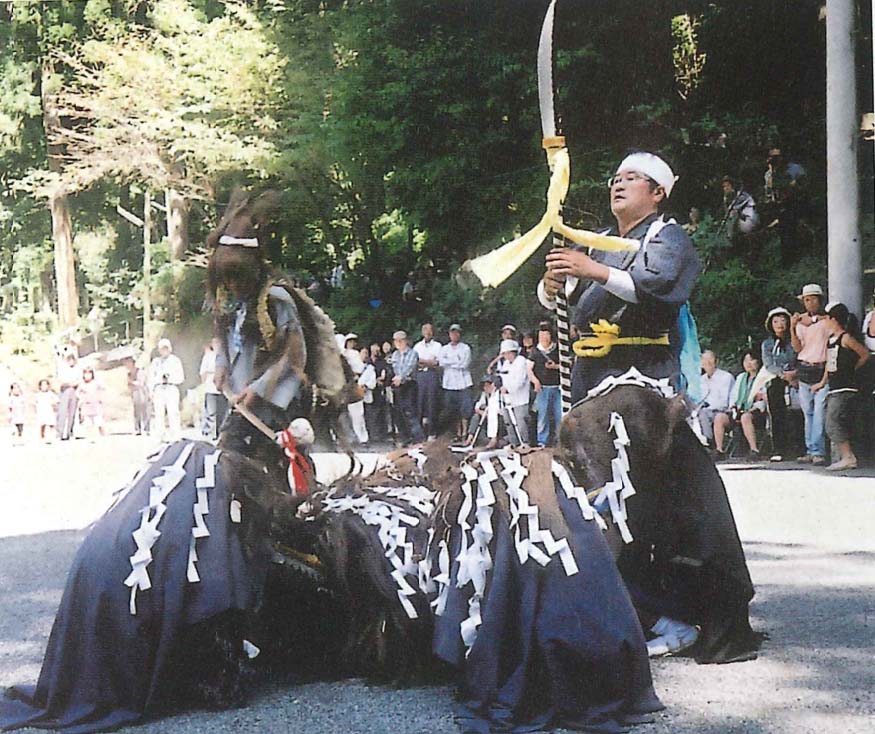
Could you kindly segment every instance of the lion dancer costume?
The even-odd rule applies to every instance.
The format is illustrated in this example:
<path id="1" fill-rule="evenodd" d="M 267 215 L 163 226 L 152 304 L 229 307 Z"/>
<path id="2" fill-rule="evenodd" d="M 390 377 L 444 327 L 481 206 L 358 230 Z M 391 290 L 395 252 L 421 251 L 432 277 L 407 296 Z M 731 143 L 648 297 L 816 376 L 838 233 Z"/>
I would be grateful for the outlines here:
<path id="1" fill-rule="evenodd" d="M 308 424 L 289 420 L 289 408 L 301 407 L 302 387 L 306 381 L 326 400 L 339 399 L 346 381 L 329 320 L 304 294 L 270 281 L 259 247 L 258 232 L 269 201 L 236 194 L 209 242 L 215 248 L 209 265 L 213 294 L 232 296 L 233 308 L 218 311 L 217 324 L 223 343 L 221 381 L 250 419 L 237 412 L 224 425 L 219 447 L 186 439 L 166 446 L 116 497 L 114 504 L 93 526 L 74 559 L 36 687 L 13 688 L 12 697 L 0 701 L 0 729 L 32 725 L 78 734 L 116 728 L 177 707 L 200 703 L 216 709 L 240 705 L 245 700 L 244 661 L 258 653 L 257 648 L 245 639 L 251 616 L 262 597 L 274 553 L 271 537 L 278 525 L 288 528 L 297 508 L 312 489 L 312 468 L 306 451 L 314 436 Z"/>
<path id="2" fill-rule="evenodd" d="M 556 0 L 549 4 L 542 29 L 538 55 L 539 97 L 544 148 L 551 173 L 545 212 L 538 224 L 518 238 L 465 264 L 485 286 L 497 287 L 528 259 L 552 232 L 554 248 L 547 256 L 547 271 L 538 291 L 542 305 L 557 310 L 563 414 L 568 414 L 573 400 L 585 400 L 623 386 L 622 394 L 634 385 L 667 394 L 680 386 L 694 399 L 698 391 L 698 344 L 686 304 L 701 268 L 690 239 L 676 223 L 659 215 L 677 179 L 666 161 L 649 152 L 631 154 L 619 165 L 611 184 L 611 207 L 618 225 L 602 234 L 571 228 L 562 220 L 562 207 L 570 183 L 570 160 L 564 137 L 557 132 L 552 83 L 552 31 Z M 626 534 L 617 560 L 646 628 L 657 638 L 648 643 L 651 654 L 680 651 L 699 638 L 693 652 L 699 662 L 720 662 L 751 658 L 760 641 L 748 624 L 748 605 L 753 589 L 724 486 L 708 455 L 687 426 L 672 428 L 673 460 L 677 466 L 660 502 L 651 503 L 615 478 L 610 483 L 622 487 L 622 505 L 613 504 L 610 513 L 625 524 L 627 507 L 639 534 Z M 575 305 L 574 322 L 582 336 L 573 346 L 577 359 L 571 380 L 567 323 L 571 305 Z M 619 428 L 622 420 L 607 414 L 604 423 Z M 668 430 L 668 426 L 654 425 L 653 431 Z"/>
<path id="3" fill-rule="evenodd" d="M 623 546 L 617 562 L 644 623 L 655 636 L 648 645 L 652 655 L 679 651 L 700 640 L 691 651 L 700 662 L 724 662 L 752 657 L 758 641 L 748 622 L 748 604 L 754 592 L 724 486 L 708 454 L 683 421 L 673 428 L 672 463 L 676 471 L 674 483 L 664 488 L 665 502 L 653 503 L 642 497 L 630 497 L 627 510 L 637 529 Z M 572 393 L 576 403 L 610 392 L 617 384 L 635 384 L 660 390 L 666 395 L 687 385 L 681 373 L 683 311 L 700 271 L 700 261 L 688 236 L 676 222 L 657 213 L 655 205 L 622 236 L 641 243 L 636 251 L 610 252 L 593 250 L 584 260 L 585 273 L 600 274 L 590 278 L 564 277 L 564 290 L 570 304 L 575 305 L 574 322 L 581 337 L 573 346 L 577 358 L 572 379 Z M 652 153 L 636 152 L 623 159 L 612 181 L 612 208 L 638 196 L 645 198 L 661 188 L 667 199 L 677 179 L 666 162 Z M 559 265 L 564 273 L 576 272 L 572 255 L 555 251 L 548 256 L 548 274 L 538 288 L 539 301 L 547 308 L 554 306 L 546 287 L 552 267 Z M 620 234 L 617 225 L 604 234 Z"/>

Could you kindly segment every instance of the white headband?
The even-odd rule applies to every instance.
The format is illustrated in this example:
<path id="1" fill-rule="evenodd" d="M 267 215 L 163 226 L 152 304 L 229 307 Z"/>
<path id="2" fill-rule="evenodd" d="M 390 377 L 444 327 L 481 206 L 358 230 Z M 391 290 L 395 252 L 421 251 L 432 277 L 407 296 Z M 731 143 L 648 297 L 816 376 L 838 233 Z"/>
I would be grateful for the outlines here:
<path id="1" fill-rule="evenodd" d="M 237 245 L 249 248 L 257 248 L 259 244 L 257 238 L 239 238 L 228 235 L 222 235 L 219 240 L 219 244 L 224 245 Z"/>
<path id="2" fill-rule="evenodd" d="M 666 197 L 669 197 L 677 178 L 666 162 L 654 154 L 646 152 L 639 152 L 628 155 L 620 164 L 615 175 L 627 171 L 634 171 L 644 175 L 661 185 L 665 189 Z"/>

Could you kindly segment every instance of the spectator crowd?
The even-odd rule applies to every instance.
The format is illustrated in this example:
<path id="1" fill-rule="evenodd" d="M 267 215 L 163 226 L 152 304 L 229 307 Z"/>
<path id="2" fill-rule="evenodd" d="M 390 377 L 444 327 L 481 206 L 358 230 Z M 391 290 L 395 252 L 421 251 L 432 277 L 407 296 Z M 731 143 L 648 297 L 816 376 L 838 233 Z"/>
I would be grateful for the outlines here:
<path id="1" fill-rule="evenodd" d="M 446 434 L 460 444 L 496 447 L 502 444 L 517 446 L 545 446 L 555 444 L 561 417 L 559 391 L 559 356 L 552 325 L 542 321 L 536 333 L 521 333 L 510 323 L 501 329 L 497 347 L 483 375 L 475 382 L 472 372 L 474 359 L 470 345 L 463 340 L 463 327 L 457 323 L 449 324 L 444 342 L 436 338 L 433 323 L 422 323 L 419 339 L 415 341 L 403 330 L 394 331 L 391 340 L 375 341 L 368 347 L 359 347 L 359 337 L 356 333 L 337 334 L 337 343 L 357 381 L 357 391 L 347 410 L 352 431 L 361 445 L 392 440 L 401 445 L 410 445 Z"/>
<path id="2" fill-rule="evenodd" d="M 796 461 L 834 471 L 854 469 L 859 465 L 855 447 L 871 455 L 875 436 L 875 361 L 871 360 L 875 350 L 875 300 L 862 325 L 842 302 L 828 302 L 820 284 L 813 283 L 804 285 L 798 297 L 799 307 L 792 312 L 780 305 L 767 313 L 764 324 L 765 336 L 759 348 L 743 354 L 743 370 L 735 376 L 720 368 L 715 353 L 706 350 L 702 355 L 701 398 L 694 410 L 702 440 L 712 447 L 718 461 L 739 455 L 758 461 L 766 441 L 771 446 L 770 461 L 779 462 L 795 457 Z"/>

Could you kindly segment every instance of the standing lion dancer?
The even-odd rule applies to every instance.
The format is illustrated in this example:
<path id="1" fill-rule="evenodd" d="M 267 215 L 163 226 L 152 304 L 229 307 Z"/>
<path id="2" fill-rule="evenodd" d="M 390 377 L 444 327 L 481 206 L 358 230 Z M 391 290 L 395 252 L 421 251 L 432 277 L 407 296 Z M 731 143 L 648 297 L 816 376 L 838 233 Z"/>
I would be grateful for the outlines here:
<path id="1" fill-rule="evenodd" d="M 294 417 L 309 415 L 312 402 L 311 391 L 317 393 L 314 398 L 329 401 L 336 407 L 343 398 L 347 380 L 333 340 L 333 324 L 302 291 L 288 285 L 269 268 L 264 252 L 269 216 L 276 206 L 277 194 L 269 192 L 256 196 L 243 192 L 235 192 L 220 223 L 206 240 L 212 251 L 209 262 L 208 288 L 215 315 L 215 327 L 218 344 L 216 382 L 218 388 L 231 394 L 231 401 L 259 420 L 252 422 L 239 409 L 229 417 L 223 429 L 221 446 L 250 454 L 258 443 L 271 440 L 265 433 L 283 431 Z M 259 421 L 271 431 L 257 427 Z"/>
<path id="2" fill-rule="evenodd" d="M 288 289 L 271 281 L 264 255 L 264 242 L 259 240 L 259 233 L 266 225 L 267 214 L 274 204 L 272 195 L 255 198 L 242 192 L 235 192 L 219 225 L 207 238 L 207 244 L 212 250 L 209 262 L 209 294 L 214 306 L 216 335 L 219 342 L 215 380 L 219 390 L 230 391 L 233 403 L 239 403 L 276 431 L 284 430 L 290 421 L 289 410 L 302 395 L 307 351 L 298 310 Z M 253 433 L 247 429 L 241 430 L 245 420 L 237 413 L 226 425 L 224 441 L 234 443 Z"/>
<path id="3" fill-rule="evenodd" d="M 570 227 L 562 220 L 562 206 L 568 191 L 570 179 L 570 160 L 564 136 L 557 133 L 557 123 L 554 111 L 552 65 L 552 41 L 555 7 L 553 0 L 548 7 L 541 30 L 537 61 L 539 101 L 543 139 L 542 144 L 551 174 L 547 195 L 546 210 L 538 224 L 516 239 L 465 264 L 480 280 L 485 287 L 497 287 L 515 272 L 539 247 L 552 231 L 554 248 L 563 248 L 568 241 L 600 250 L 611 251 L 637 250 L 639 244 L 636 240 L 603 235 Z M 552 299 L 552 307 L 557 313 L 557 331 L 560 359 L 560 384 L 563 416 L 572 407 L 571 370 L 572 357 L 570 344 L 568 303 L 565 294 L 557 290 Z"/>
<path id="4" fill-rule="evenodd" d="M 667 412 L 650 404 L 646 389 L 666 395 L 685 386 L 681 373 L 681 354 L 687 354 L 682 336 L 691 321 L 685 307 L 702 266 L 691 241 L 682 228 L 662 215 L 677 178 L 667 162 L 652 152 L 634 152 L 622 160 L 610 183 L 610 204 L 617 224 L 600 234 L 569 228 L 562 220 L 561 209 L 570 181 L 570 162 L 564 139 L 555 133 L 550 62 L 555 0 L 549 5 L 542 30 L 538 58 L 539 95 L 545 148 L 551 173 L 545 214 L 537 225 L 517 239 L 469 263 L 470 268 L 486 286 L 498 286 L 529 258 L 552 231 L 555 240 L 538 293 L 539 301 L 562 319 L 565 303 L 575 304 L 574 322 L 582 336 L 574 343 L 575 362 L 570 388 L 575 405 L 563 422 L 559 443 L 600 510 L 613 516 L 613 532 L 622 533 L 616 560 L 646 630 L 655 638 L 647 645 L 652 654 L 675 653 L 696 643 L 690 651 L 701 662 L 722 662 L 752 658 L 760 639 L 749 625 L 748 606 L 754 592 L 726 492 L 715 466 L 683 420 L 666 423 L 658 418 L 651 430 L 665 433 L 672 471 L 666 474 L 664 485 L 635 489 L 629 479 L 629 455 L 633 456 L 632 475 L 638 475 L 638 449 L 624 451 L 629 439 L 617 406 L 624 406 L 630 426 L 643 415 L 658 416 Z M 685 412 L 683 402 L 675 402 L 669 415 Z"/>

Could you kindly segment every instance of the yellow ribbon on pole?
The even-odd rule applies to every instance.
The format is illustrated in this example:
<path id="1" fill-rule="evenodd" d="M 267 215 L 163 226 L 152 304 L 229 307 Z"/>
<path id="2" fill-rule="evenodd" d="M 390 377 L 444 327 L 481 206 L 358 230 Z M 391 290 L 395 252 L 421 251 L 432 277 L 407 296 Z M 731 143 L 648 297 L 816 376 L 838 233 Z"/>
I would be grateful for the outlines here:
<path id="1" fill-rule="evenodd" d="M 639 250 L 639 242 L 633 239 L 610 236 L 573 228 L 563 224 L 560 210 L 568 191 L 570 179 L 570 159 L 566 146 L 545 146 L 548 165 L 552 173 L 547 192 L 545 213 L 537 224 L 521 236 L 483 255 L 468 261 L 467 266 L 479 279 L 484 286 L 496 287 L 506 280 L 535 252 L 547 236 L 552 231 L 577 244 L 605 251 Z"/>
<path id="2" fill-rule="evenodd" d="M 583 337 L 574 342 L 573 349 L 577 356 L 587 358 L 598 358 L 607 356 L 614 346 L 639 345 L 669 345 L 669 338 L 667 333 L 657 337 L 630 336 L 626 337 L 620 337 L 620 326 L 602 319 L 597 323 L 591 323 L 590 328 L 593 332 L 591 336 Z"/>

